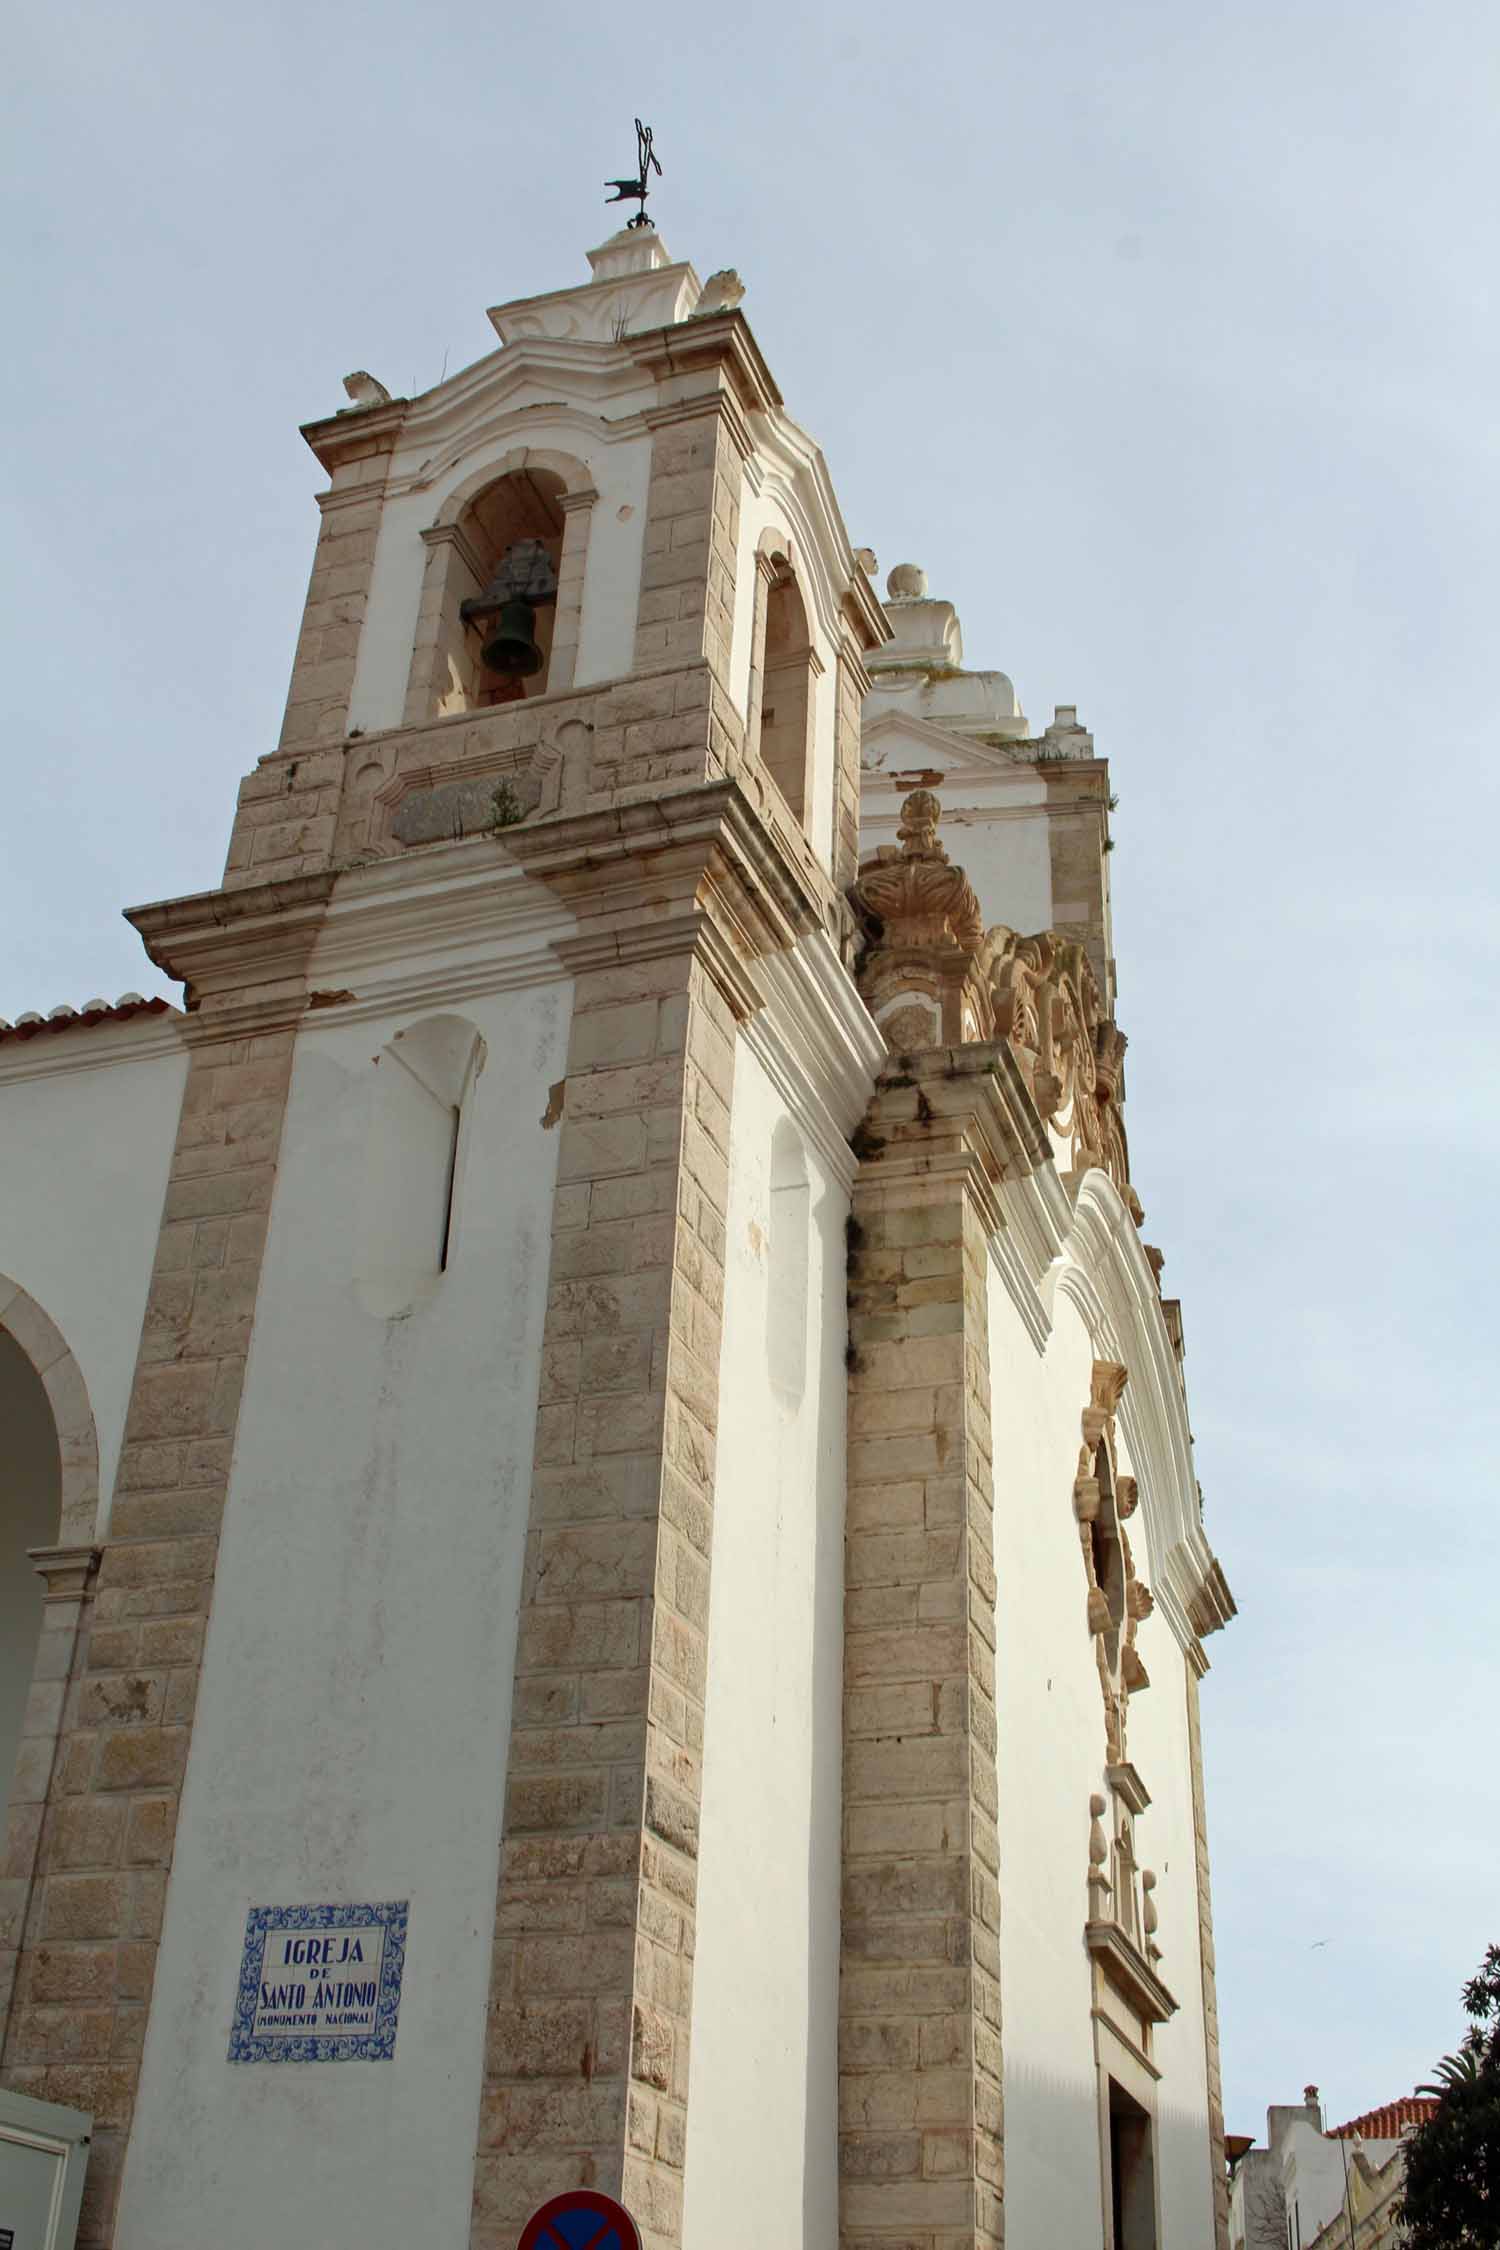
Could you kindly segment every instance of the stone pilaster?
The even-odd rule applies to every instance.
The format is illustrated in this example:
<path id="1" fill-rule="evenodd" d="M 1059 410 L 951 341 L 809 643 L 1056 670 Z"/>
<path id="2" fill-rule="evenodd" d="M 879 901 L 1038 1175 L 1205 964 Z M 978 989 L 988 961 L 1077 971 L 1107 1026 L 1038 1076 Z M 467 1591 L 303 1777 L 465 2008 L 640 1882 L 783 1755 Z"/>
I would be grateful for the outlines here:
<path id="1" fill-rule="evenodd" d="M 346 730 L 349 699 L 373 573 L 374 558 L 389 465 L 405 417 L 406 401 L 397 401 L 368 413 L 336 417 L 303 431 L 332 478 L 330 487 L 319 499 L 322 520 L 294 662 L 279 748 L 290 752 L 340 740 Z"/>
<path id="2" fill-rule="evenodd" d="M 307 426 L 303 433 L 332 477 L 329 489 L 318 498 L 322 517 L 278 747 L 242 785 L 225 868 L 226 888 L 244 888 L 328 866 L 332 856 L 343 774 L 343 749 L 360 640 L 367 610 L 387 476 L 406 410 L 405 400 L 378 409 Z"/>
<path id="3" fill-rule="evenodd" d="M 1204 2025 L 1206 2054 L 1210 2160 L 1214 2206 L 1214 2250 L 1229 2250 L 1229 2187 L 1226 2165 L 1220 2043 L 1216 1990 L 1216 1962 L 1213 1930 L 1197 1668 L 1190 1652 L 1186 1681 Z"/>
<path id="4" fill-rule="evenodd" d="M 841 2239 L 845 2250 L 977 2250 L 1003 2241 L 993 1510 L 987 1310 L 988 1233 L 999 1222 L 992 1192 L 1027 1104 L 1008 1049 L 978 1045 L 902 1057 L 886 1066 L 863 1131 L 850 1266 L 851 1355 L 845 1630 L 844 1907 L 841 1983 L 840 2131 Z"/>
<path id="5" fill-rule="evenodd" d="M 721 413 L 717 396 L 702 405 L 648 410 L 654 434 L 635 648 L 635 670 L 706 660 L 722 679 L 728 679 L 744 450 L 733 426 Z"/>
<path id="6" fill-rule="evenodd" d="M 743 465 L 753 448 L 748 414 L 781 407 L 781 398 L 742 314 L 730 311 L 629 339 L 635 358 L 655 380 L 658 400 L 643 415 L 654 434 L 634 669 L 648 671 L 666 663 L 707 661 L 722 682 L 728 682 L 732 638 Z"/>
<path id="7" fill-rule="evenodd" d="M 751 949 L 751 890 L 734 866 L 767 846 L 734 793 L 720 788 L 633 808 L 634 833 L 600 816 L 516 833 L 509 845 L 579 913 L 583 931 L 564 948 L 577 976 L 568 1076 L 555 1093 L 561 1139 L 526 1570 L 521 1609 L 471 2240 L 477 2250 L 507 2250 L 538 2201 L 586 2181 L 624 2198 L 652 2250 L 681 2241 L 729 1136 L 737 1016 L 755 1003 L 743 961 Z M 771 943 L 776 887 L 761 877 L 758 942 Z"/>
<path id="8" fill-rule="evenodd" d="M 100 1550 L 91 1543 L 31 1550 L 31 1558 L 46 1586 L 40 1637 L 18 1746 L 0 1853 L 0 2058 L 6 2051 L 11 2006 L 16 1987 L 22 1943 L 41 1860 L 46 1809 L 53 1782 L 68 1686 L 77 1665 L 80 1633 L 85 1633 Z"/>
<path id="9" fill-rule="evenodd" d="M 556 610 L 548 673 L 548 693 L 559 693 L 573 687 L 579 651 L 587 557 L 593 509 L 599 495 L 592 489 L 566 492 L 559 497 L 565 523 L 559 563 Z"/>
<path id="10" fill-rule="evenodd" d="M 833 872 L 836 886 L 847 891 L 858 874 L 861 778 L 860 753 L 863 704 L 871 685 L 853 623 L 847 620 L 838 659 L 835 694 L 835 791 L 833 849 Z"/>
<path id="11" fill-rule="evenodd" d="M 79 2250 L 107 2250 L 133 2111 L 181 1789 L 186 1768 L 242 1382 L 254 1311 L 307 958 L 328 888 L 326 880 L 271 895 L 180 900 L 132 916 L 161 966 L 190 978 L 189 1067 L 109 1520 L 85 1631 L 76 1631 L 55 1761 L 50 1775 L 4 2058 L 4 2082 L 15 2090 L 89 2110 L 95 2119 Z"/>

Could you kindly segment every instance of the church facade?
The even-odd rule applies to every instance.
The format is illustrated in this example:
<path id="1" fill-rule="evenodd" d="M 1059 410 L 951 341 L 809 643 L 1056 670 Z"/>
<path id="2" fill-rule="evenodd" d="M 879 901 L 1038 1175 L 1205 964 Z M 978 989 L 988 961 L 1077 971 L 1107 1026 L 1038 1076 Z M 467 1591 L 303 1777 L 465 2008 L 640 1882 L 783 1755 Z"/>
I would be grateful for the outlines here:
<path id="1" fill-rule="evenodd" d="M 816 445 L 789 416 L 737 299 L 634 226 L 591 253 L 588 281 L 493 310 L 499 349 L 411 401 L 350 379 L 355 404 L 305 431 L 329 483 L 281 740 L 243 784 L 221 884 L 129 917 L 184 1001 L 100 1001 L 0 1028 L 0 1394 L 5 1420 L 0 1760 L 9 1780 L 0 1904 L 0 2088 L 93 2119 L 79 2242 L 92 2250 L 246 2250 L 260 2242 L 508 2250 L 543 2199 L 585 2183 L 622 2198 L 650 2249 L 1228 2250 L 1198 1685 L 1233 1601 L 1205 1536 L 1182 1383 L 1182 1334 L 1129 1177 L 1108 884 L 1109 772 L 1071 708 L 1033 734 L 1003 673 L 965 670 L 958 617 L 905 565 L 879 600 Z"/>

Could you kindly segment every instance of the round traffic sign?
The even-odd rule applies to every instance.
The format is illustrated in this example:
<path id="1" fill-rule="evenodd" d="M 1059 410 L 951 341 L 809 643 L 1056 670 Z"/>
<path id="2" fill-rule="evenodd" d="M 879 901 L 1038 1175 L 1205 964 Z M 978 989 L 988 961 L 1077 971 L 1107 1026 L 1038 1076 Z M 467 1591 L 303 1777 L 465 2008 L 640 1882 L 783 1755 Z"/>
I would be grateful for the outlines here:
<path id="1" fill-rule="evenodd" d="M 579 2188 L 554 2197 L 539 2207 L 528 2220 L 519 2239 L 517 2250 L 641 2250 L 639 2232 L 626 2209 L 607 2195 L 591 2188 Z"/>

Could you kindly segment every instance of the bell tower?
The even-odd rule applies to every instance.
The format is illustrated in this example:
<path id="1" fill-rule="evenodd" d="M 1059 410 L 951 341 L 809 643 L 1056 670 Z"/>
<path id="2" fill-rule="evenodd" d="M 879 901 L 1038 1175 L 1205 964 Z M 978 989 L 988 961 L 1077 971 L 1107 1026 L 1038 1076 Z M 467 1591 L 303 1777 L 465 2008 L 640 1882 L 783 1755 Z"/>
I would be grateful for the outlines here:
<path id="1" fill-rule="evenodd" d="M 734 778 L 823 898 L 822 918 L 832 928 L 857 858 L 858 722 L 866 654 L 888 631 L 865 575 L 856 566 L 818 453 L 789 419 L 726 273 L 704 290 L 690 265 L 672 261 L 655 229 L 631 226 L 590 253 L 588 282 L 490 309 L 501 349 L 416 400 L 392 399 L 370 377 L 350 378 L 358 402 L 303 432 L 330 479 L 280 743 L 244 785 L 224 877 L 228 889 L 318 871 L 494 821 L 559 809 L 598 812 L 683 787 Z"/>
<path id="2" fill-rule="evenodd" d="M 351 376 L 349 404 L 303 432 L 329 479 L 280 739 L 242 784 L 221 888 L 132 914 L 153 959 L 185 986 L 188 1077 L 82 1674 L 63 1710 L 49 1812 L 105 1857 L 84 1879 L 43 1857 L 21 1941 L 10 2063 L 41 2092 L 61 1997 L 87 1990 L 99 2065 L 67 2091 L 95 2116 L 85 2250 L 235 2237 L 242 2221 L 304 2235 L 337 2144 L 367 2230 L 507 2250 L 540 2199 L 585 2179 L 628 2201 L 652 2250 L 681 2243 L 689 2106 L 708 2181 L 739 2148 L 744 2055 L 800 2152 L 803 2076 L 775 2068 L 793 2020 L 833 2100 L 837 2003 L 838 1789 L 811 1786 L 840 1739 L 837 1632 L 811 1616 L 777 1626 L 797 1719 L 743 1701 L 736 1633 L 711 1600 L 714 1512 L 734 1484 L 736 1522 L 755 1523 L 756 1447 L 717 1459 L 725 1367 L 750 1355 L 797 1470 L 768 1522 L 813 1559 L 841 1505 L 843 1241 L 850 1149 L 881 1047 L 850 979 L 864 659 L 888 628 L 849 543 L 820 453 L 789 417 L 726 271 L 705 286 L 639 224 L 590 251 L 585 281 L 493 307 L 494 351 L 415 399 Z M 303 2057 L 254 2093 L 255 2040 L 223 2040 L 247 1913 L 328 1913 L 353 1898 L 402 1915 L 409 1971 L 396 2042 L 353 2075 Z M 806 1934 L 778 1948 L 748 2002 L 714 2003 L 735 2044 L 691 2043 L 695 1978 L 739 1990 L 735 1911 L 755 1793 L 726 1787 L 705 1816 L 706 1707 L 715 1695 L 725 1762 L 775 1778 L 805 1767 L 783 1837 L 792 1867 L 818 1859 L 819 1981 L 810 1989 Z M 809 2179 L 788 2163 L 777 2224 L 817 2206 L 823 2239 L 837 2231 L 836 2140 L 830 2126 Z M 767 1358 L 763 1290 L 796 1310 Z M 402 2186 L 386 2162 L 391 2136 L 425 2154 Z M 180 2164 L 185 2104 L 194 2117 L 192 2178 Z M 757 1549 L 742 1574 L 788 1568 Z M 803 1933 L 806 1881 L 785 1909 Z"/>

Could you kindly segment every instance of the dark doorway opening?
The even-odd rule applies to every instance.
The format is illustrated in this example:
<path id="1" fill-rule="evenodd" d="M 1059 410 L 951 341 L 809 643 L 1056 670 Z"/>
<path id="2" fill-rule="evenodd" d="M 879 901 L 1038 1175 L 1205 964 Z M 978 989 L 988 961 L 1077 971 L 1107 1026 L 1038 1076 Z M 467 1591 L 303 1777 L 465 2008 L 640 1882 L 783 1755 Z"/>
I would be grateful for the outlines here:
<path id="1" fill-rule="evenodd" d="M 1157 2250 L 1155 2206 L 1153 2134 L 1151 2115 L 1112 2078 L 1109 2082 L 1110 2168 L 1114 2250 Z"/>

